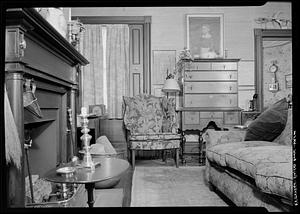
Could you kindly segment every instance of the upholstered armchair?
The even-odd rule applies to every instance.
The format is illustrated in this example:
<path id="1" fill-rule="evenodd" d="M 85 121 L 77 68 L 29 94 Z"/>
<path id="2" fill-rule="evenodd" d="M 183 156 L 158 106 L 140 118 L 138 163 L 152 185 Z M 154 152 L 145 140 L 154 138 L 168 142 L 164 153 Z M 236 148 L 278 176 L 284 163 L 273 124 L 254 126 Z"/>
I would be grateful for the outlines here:
<path id="1" fill-rule="evenodd" d="M 127 131 L 127 143 L 129 154 L 133 169 L 135 166 L 135 150 L 164 150 L 171 149 L 175 150 L 175 159 L 176 167 L 178 167 L 179 159 L 179 151 L 182 140 L 182 136 L 178 132 L 179 124 L 176 115 L 174 99 L 163 97 L 157 97 L 147 94 L 142 94 L 132 97 L 123 97 L 123 107 L 124 125 Z"/>

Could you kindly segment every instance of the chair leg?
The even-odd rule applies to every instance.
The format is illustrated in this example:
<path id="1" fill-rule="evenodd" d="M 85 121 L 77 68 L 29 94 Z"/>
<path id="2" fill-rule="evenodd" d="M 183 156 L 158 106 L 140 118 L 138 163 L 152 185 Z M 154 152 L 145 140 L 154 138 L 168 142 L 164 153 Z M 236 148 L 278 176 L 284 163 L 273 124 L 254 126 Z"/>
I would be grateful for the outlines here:
<path id="1" fill-rule="evenodd" d="M 131 162 L 131 149 L 130 151 L 129 147 L 127 147 L 127 158 L 128 162 Z"/>
<path id="2" fill-rule="evenodd" d="M 180 167 L 179 166 L 179 148 L 176 148 L 175 150 L 176 152 L 176 156 L 175 158 L 176 168 Z"/>
<path id="3" fill-rule="evenodd" d="M 165 162 L 166 162 L 166 150 L 162 150 L 162 161 Z"/>
<path id="4" fill-rule="evenodd" d="M 132 167 L 134 171 L 135 165 L 135 151 L 133 148 L 131 151 L 131 157 Z"/>

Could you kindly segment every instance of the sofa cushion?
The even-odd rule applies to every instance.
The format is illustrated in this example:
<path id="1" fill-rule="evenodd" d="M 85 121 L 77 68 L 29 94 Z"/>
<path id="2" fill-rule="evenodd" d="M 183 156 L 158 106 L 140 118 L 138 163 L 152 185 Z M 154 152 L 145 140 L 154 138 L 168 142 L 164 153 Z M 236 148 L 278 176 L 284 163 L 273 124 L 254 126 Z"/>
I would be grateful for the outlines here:
<path id="1" fill-rule="evenodd" d="M 216 131 L 211 129 L 207 129 L 202 135 L 202 139 L 206 142 L 206 148 L 207 148 L 214 145 L 226 143 L 239 142 L 243 141 L 246 133 L 246 131 L 242 130 L 238 130 L 220 131 Z"/>
<path id="2" fill-rule="evenodd" d="M 157 140 L 153 141 L 129 141 L 129 147 L 130 149 L 141 150 L 149 150 L 166 149 L 171 149 L 180 148 L 180 140 Z"/>
<path id="3" fill-rule="evenodd" d="M 256 140 L 269 141 L 273 141 L 276 137 L 280 135 L 284 129 L 286 124 L 287 118 L 288 102 L 287 104 L 286 98 L 283 98 L 272 105 L 267 109 L 252 122 L 247 129 L 246 135 L 245 137 L 245 141 L 252 141 Z"/>
<path id="4" fill-rule="evenodd" d="M 280 196 L 291 201 L 293 196 L 293 181 L 292 174 L 293 176 L 292 169 L 292 161 L 285 163 L 274 163 L 270 166 L 260 167 L 257 169 L 255 181 L 256 182 L 256 186 L 262 191 L 266 193 L 267 193 Z"/>
<path id="5" fill-rule="evenodd" d="M 258 147 L 265 146 L 269 146 L 274 145 L 274 143 L 265 141 L 240 141 L 242 142 L 237 142 L 222 144 L 218 144 L 210 147 L 206 149 L 206 155 L 208 160 L 212 162 L 214 162 L 221 166 L 226 166 L 225 157 L 226 153 L 230 152 L 231 151 L 235 151 L 242 148 L 255 147 L 260 146 Z"/>
<path id="6" fill-rule="evenodd" d="M 157 134 L 153 133 L 151 134 L 134 134 L 129 136 L 129 140 L 139 141 L 156 140 L 162 140 L 181 139 L 181 135 L 180 134 L 168 133 L 159 133 Z"/>
<path id="7" fill-rule="evenodd" d="M 271 145 L 262 147 L 261 146 L 245 148 L 241 148 L 229 151 L 226 152 L 225 157 L 225 164 L 229 167 L 238 170 L 238 171 L 255 179 L 258 168 L 263 168 L 267 166 L 270 166 L 276 163 L 287 163 L 291 162 L 292 154 L 292 147 L 283 145 L 275 144 Z"/>

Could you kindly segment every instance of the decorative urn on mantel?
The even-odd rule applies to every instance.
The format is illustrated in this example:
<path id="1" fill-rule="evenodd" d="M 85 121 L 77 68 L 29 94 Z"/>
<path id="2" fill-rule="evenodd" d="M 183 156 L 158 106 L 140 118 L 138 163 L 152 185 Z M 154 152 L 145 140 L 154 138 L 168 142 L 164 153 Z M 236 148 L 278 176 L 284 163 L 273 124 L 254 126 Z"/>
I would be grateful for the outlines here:
<path id="1" fill-rule="evenodd" d="M 67 38 L 68 30 L 67 22 L 64 16 L 62 9 L 63 8 L 37 8 L 36 9 L 44 19 L 46 19 L 61 35 L 65 38 Z"/>

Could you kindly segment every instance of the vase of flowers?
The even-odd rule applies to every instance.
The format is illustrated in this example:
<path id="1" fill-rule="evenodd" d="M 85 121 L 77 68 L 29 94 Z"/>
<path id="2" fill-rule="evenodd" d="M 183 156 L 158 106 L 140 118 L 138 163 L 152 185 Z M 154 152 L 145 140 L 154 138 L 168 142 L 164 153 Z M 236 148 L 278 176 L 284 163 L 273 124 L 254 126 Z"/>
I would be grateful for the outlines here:
<path id="1" fill-rule="evenodd" d="M 67 23 L 63 13 L 62 8 L 58 8 L 58 7 L 56 8 L 37 8 L 37 10 L 43 18 L 47 20 L 64 38 L 67 38 Z"/>
<path id="2" fill-rule="evenodd" d="M 178 82 L 182 85 L 183 76 L 182 76 L 184 68 L 186 62 L 190 62 L 192 60 L 192 56 L 191 55 L 190 50 L 185 47 L 184 48 L 179 54 L 178 59 L 177 63 L 176 61 L 175 71 L 175 75 L 173 76 L 177 75 Z"/>

